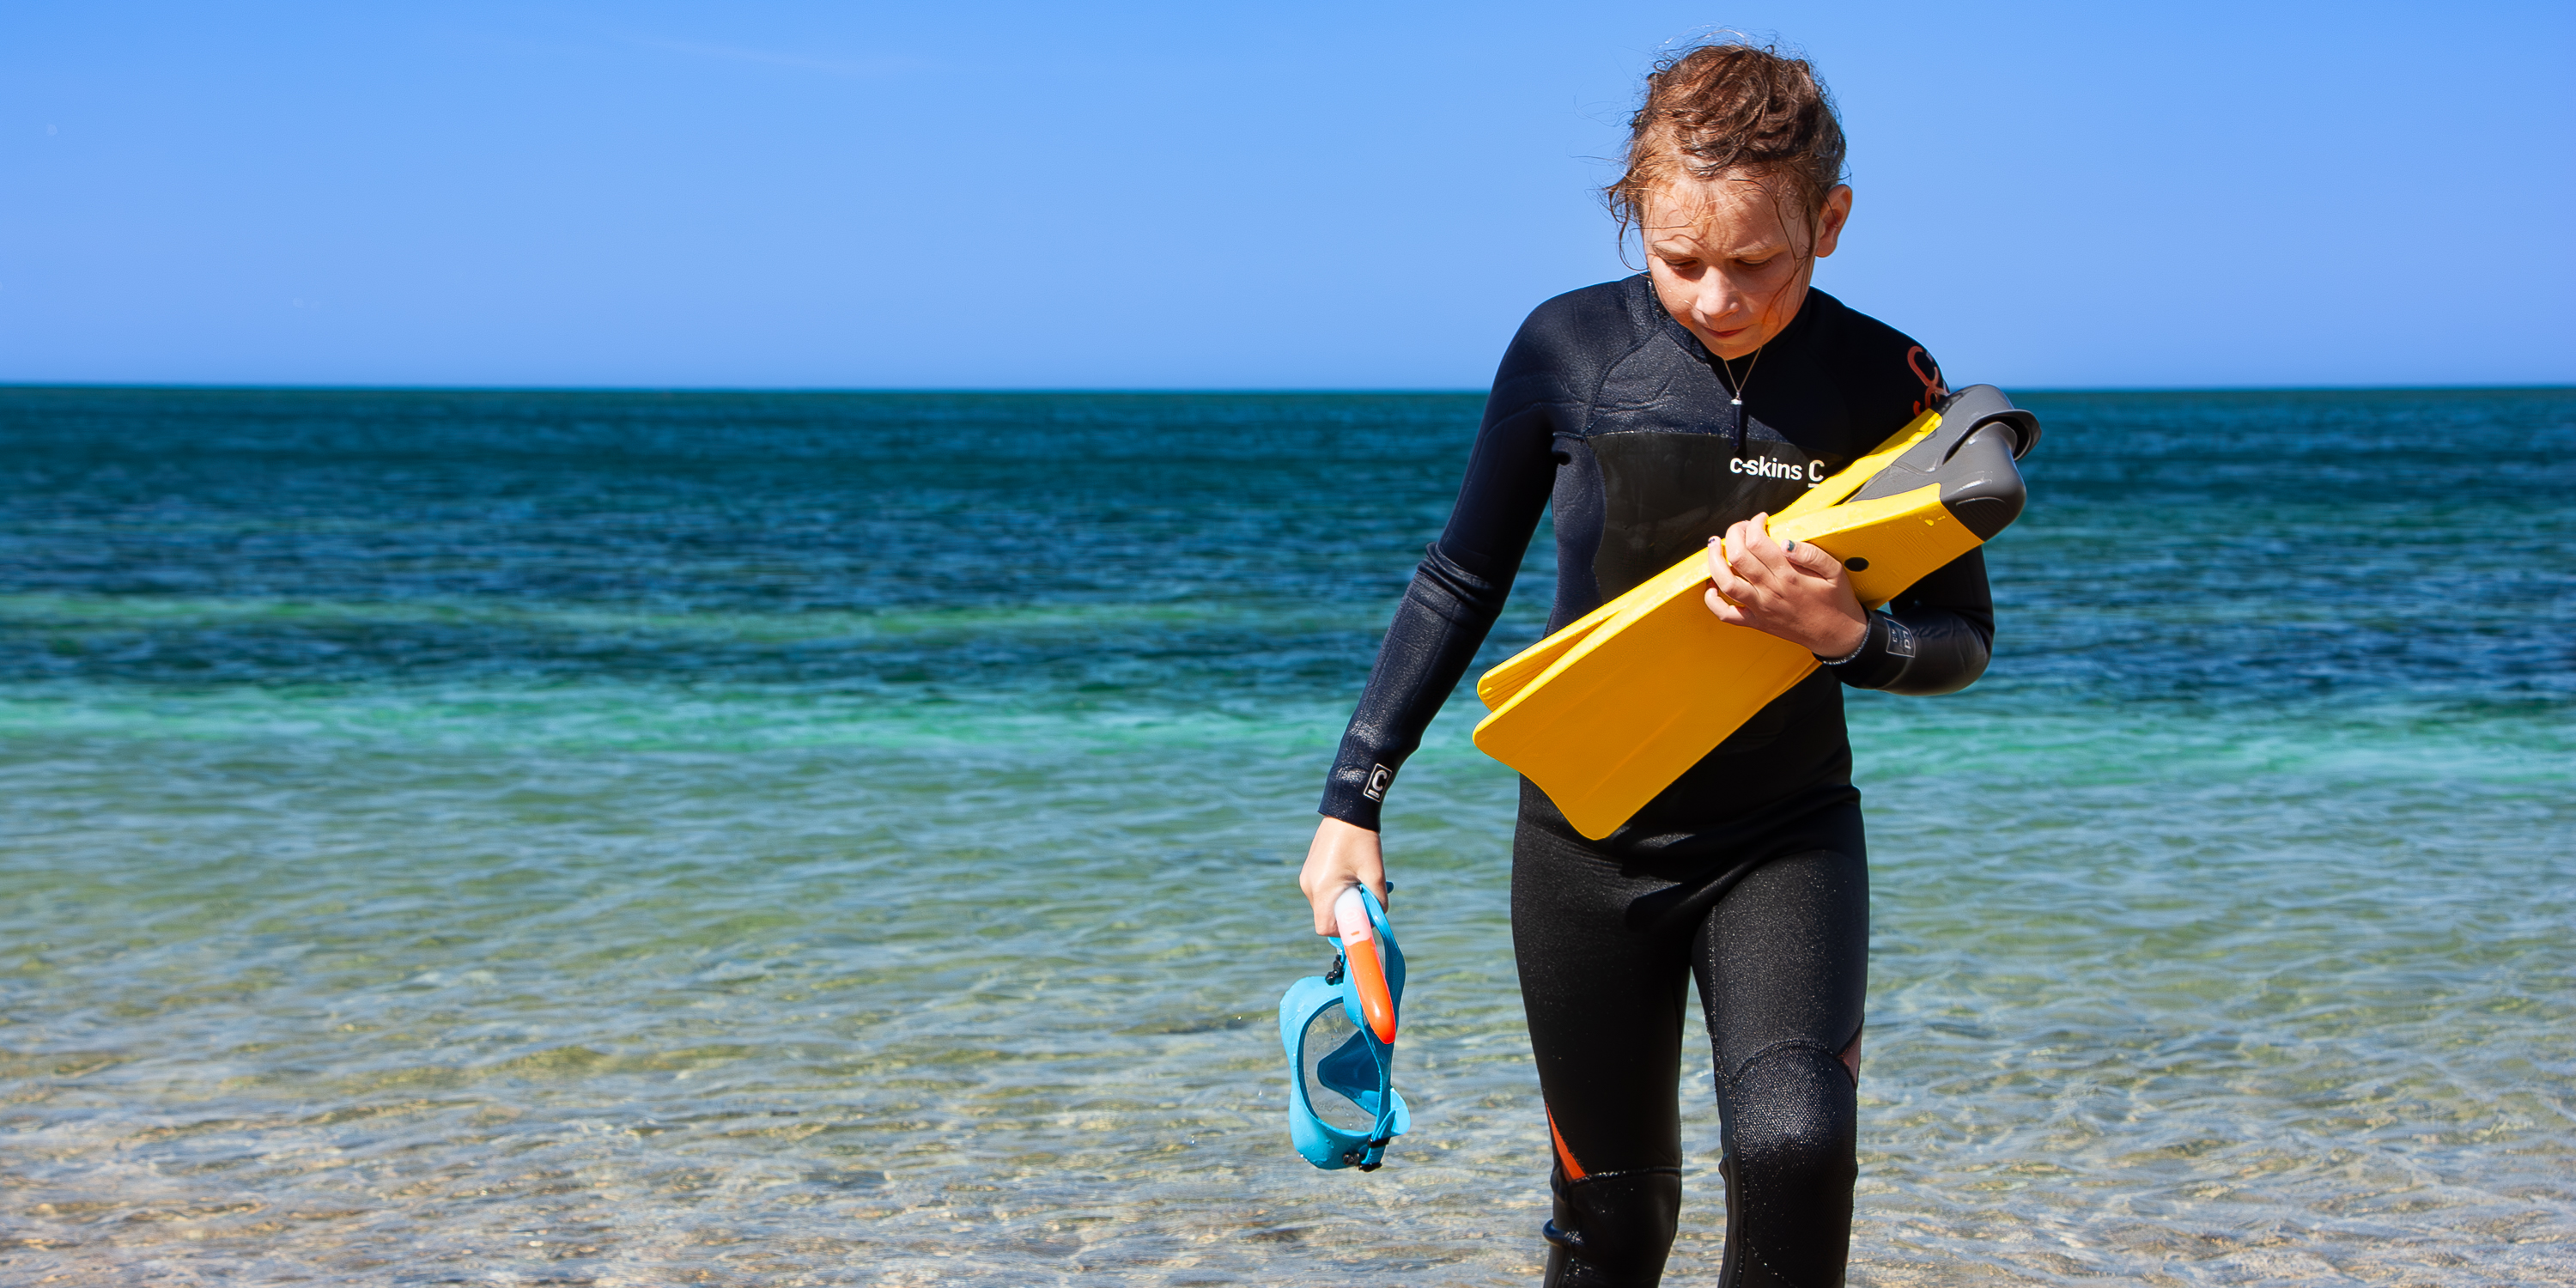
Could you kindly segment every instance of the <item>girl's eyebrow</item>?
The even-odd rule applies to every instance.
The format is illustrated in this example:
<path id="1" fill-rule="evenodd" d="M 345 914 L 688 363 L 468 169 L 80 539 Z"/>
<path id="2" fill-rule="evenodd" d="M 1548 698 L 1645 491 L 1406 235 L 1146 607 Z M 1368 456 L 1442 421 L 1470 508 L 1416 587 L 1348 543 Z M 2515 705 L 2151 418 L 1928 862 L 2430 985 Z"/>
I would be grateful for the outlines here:
<path id="1" fill-rule="evenodd" d="M 1743 259 L 1765 258 L 1779 254 L 1788 249 L 1786 242 L 1764 239 L 1750 244 L 1730 247 L 1720 252 L 1728 258 Z"/>
<path id="2" fill-rule="evenodd" d="M 1658 256 L 1670 257 L 1677 254 L 1697 256 L 1714 255 L 1721 258 L 1749 260 L 1769 258 L 1785 252 L 1787 245 L 1766 240 L 1749 246 L 1735 247 L 1713 252 L 1695 238 L 1683 237 L 1671 237 L 1649 243 L 1649 249 Z"/>
<path id="3" fill-rule="evenodd" d="M 1758 255 L 1766 250 L 1779 250 L 1788 241 L 1788 237 L 1768 237 L 1766 233 L 1764 237 L 1756 237 L 1750 242 L 1742 242 L 1725 248 L 1729 255 Z"/>

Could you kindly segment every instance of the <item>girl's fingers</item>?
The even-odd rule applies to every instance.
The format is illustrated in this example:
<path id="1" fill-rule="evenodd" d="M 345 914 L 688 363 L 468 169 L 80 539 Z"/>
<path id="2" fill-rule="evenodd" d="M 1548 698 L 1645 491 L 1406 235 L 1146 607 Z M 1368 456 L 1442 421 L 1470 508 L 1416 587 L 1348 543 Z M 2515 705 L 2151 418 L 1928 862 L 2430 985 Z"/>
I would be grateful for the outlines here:
<path id="1" fill-rule="evenodd" d="M 1333 933 L 1332 905 L 1342 889 L 1355 884 L 1366 884 L 1383 895 L 1387 888 L 1382 847 L 1377 833 L 1327 816 L 1321 820 L 1298 881 L 1301 889 L 1310 900 L 1317 935 Z"/>
<path id="2" fill-rule="evenodd" d="M 1755 595 L 1758 588 L 1735 574 L 1730 568 L 1720 565 L 1712 570 L 1711 583 L 1715 592 L 1728 600 L 1740 605 Z"/>
<path id="3" fill-rule="evenodd" d="M 1788 552 L 1783 550 L 1770 532 L 1770 515 L 1765 514 L 1744 520 L 1744 554 L 1752 554 L 1766 572 L 1777 575 L 1788 573 Z"/>
<path id="4" fill-rule="evenodd" d="M 1731 529 L 1722 547 L 1716 540 L 1712 541 L 1710 560 L 1710 581 L 1720 594 L 1739 603 L 1758 590 L 1757 585 L 1739 574 L 1738 562 L 1742 557 L 1738 552 L 1735 530 Z"/>
<path id="5" fill-rule="evenodd" d="M 1738 559 L 1730 561 L 1739 573 L 1749 578 L 1784 576 L 1788 570 L 1786 553 L 1767 531 L 1767 512 L 1740 523 L 1730 530 L 1730 549 L 1738 553 Z"/>
<path id="6" fill-rule="evenodd" d="M 1818 593 L 1832 593 L 1816 586 L 1817 581 L 1841 584 L 1844 575 L 1839 559 L 1809 542 L 1784 543 L 1769 536 L 1763 515 L 1731 525 L 1723 537 L 1710 540 L 1709 590 L 1703 597 L 1710 611 L 1724 623 L 1762 628 L 1782 615 L 1803 616 L 1802 607 Z"/>
<path id="7" fill-rule="evenodd" d="M 1755 534 L 1748 523 L 1740 522 L 1729 528 L 1725 545 L 1727 567 L 1739 576 L 1749 578 L 1762 571 L 1762 565 L 1751 549 L 1751 542 Z"/>
<path id="8" fill-rule="evenodd" d="M 1830 580 L 1839 575 L 1842 565 L 1833 556 L 1811 543 L 1799 543 L 1785 550 L 1785 558 L 1796 569 L 1809 575 Z"/>

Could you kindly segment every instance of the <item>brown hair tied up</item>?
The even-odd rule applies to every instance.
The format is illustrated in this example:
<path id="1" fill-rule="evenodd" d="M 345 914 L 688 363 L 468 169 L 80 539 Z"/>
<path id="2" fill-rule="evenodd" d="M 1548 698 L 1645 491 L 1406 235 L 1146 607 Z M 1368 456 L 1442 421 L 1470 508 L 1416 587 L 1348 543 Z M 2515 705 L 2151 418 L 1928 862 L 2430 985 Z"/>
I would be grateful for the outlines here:
<path id="1" fill-rule="evenodd" d="M 1640 227 L 1648 193 L 1680 172 L 1704 181 L 1736 169 L 1786 181 L 1811 221 L 1819 213 L 1828 194 L 1844 180 L 1846 142 L 1831 96 L 1808 62 L 1736 35 L 1661 58 L 1648 76 L 1642 105 L 1632 117 L 1625 173 L 1603 191 L 1623 238 L 1632 227 Z"/>

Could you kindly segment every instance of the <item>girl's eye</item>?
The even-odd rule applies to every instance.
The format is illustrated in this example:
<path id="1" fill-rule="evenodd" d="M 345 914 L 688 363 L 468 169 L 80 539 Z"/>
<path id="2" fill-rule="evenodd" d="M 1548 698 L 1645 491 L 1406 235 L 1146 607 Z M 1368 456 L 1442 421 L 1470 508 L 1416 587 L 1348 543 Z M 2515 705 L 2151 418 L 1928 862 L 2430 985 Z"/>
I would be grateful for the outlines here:
<path id="1" fill-rule="evenodd" d="M 1738 260 L 1742 265 L 1748 268 L 1761 268 L 1772 262 L 1775 256 L 1767 256 L 1760 259 L 1752 259 Z"/>

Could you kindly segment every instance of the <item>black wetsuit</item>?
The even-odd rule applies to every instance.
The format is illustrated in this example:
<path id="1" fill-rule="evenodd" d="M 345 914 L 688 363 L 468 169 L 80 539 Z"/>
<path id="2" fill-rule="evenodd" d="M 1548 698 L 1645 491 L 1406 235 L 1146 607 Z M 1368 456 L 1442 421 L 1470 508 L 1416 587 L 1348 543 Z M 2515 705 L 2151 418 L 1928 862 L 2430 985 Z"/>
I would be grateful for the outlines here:
<path id="1" fill-rule="evenodd" d="M 1993 619 L 1981 553 L 1971 551 L 1874 614 L 1862 652 L 1790 689 L 1602 842 L 1583 840 L 1536 787 L 1523 782 L 1512 891 L 1515 947 L 1555 1152 L 1552 1284 L 1654 1284 L 1670 1245 L 1680 1197 L 1677 1081 L 1686 983 L 1697 976 L 1715 1055 L 1730 1213 L 1724 1284 L 1839 1284 L 1847 1246 L 1854 1163 L 1855 1084 L 1866 966 L 1868 876 L 1839 686 L 1940 694 L 1972 683 L 1987 662 Z M 1573 621 L 1756 513 L 1776 510 L 1872 448 L 1946 393 L 1937 366 L 1912 340 L 1817 290 L 1756 359 L 1722 364 L 1661 307 L 1643 275 L 1555 297 L 1530 315 L 1501 362 L 1453 515 L 1409 585 L 1336 758 L 1321 812 L 1375 830 L 1385 791 L 1496 620 L 1543 509 L 1553 504 L 1560 566 L 1551 630 Z"/>

